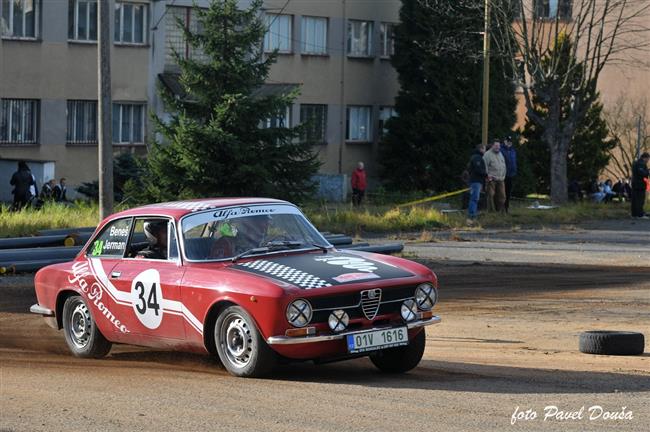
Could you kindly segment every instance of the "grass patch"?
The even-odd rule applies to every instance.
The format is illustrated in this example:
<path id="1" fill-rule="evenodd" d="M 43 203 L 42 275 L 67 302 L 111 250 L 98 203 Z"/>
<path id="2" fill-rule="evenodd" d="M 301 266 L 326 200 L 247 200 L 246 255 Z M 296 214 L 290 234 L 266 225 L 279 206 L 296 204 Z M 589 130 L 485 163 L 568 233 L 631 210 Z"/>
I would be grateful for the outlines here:
<path id="1" fill-rule="evenodd" d="M 538 209 L 529 209 L 526 205 L 512 206 L 509 214 L 483 213 L 478 217 L 478 225 L 488 228 L 492 227 L 496 228 L 505 227 L 514 228 L 519 226 L 532 227 L 578 224 L 589 221 L 613 219 L 623 219 L 629 217 L 629 204 L 623 203 L 616 203 L 600 204 L 588 202 L 568 204 L 555 209 L 542 210 Z M 465 223 L 457 219 L 457 223 Z"/>
<path id="2" fill-rule="evenodd" d="M 99 212 L 97 203 L 78 202 L 74 205 L 70 206 L 65 206 L 54 203 L 46 203 L 41 210 L 26 209 L 19 212 L 9 212 L 6 206 L 2 206 L 0 217 L 0 237 L 9 237 L 28 236 L 36 234 L 39 230 L 46 229 L 71 228 L 77 227 L 96 226 L 98 222 L 98 216 Z"/>
<path id="3" fill-rule="evenodd" d="M 320 207 L 308 207 L 303 210 L 315 226 L 321 231 L 340 232 L 351 234 L 359 234 L 365 232 L 371 232 L 380 233 L 444 228 L 449 226 L 448 218 L 436 209 L 418 207 L 403 209 L 397 209 L 384 206 L 373 207 L 369 206 L 358 209 L 354 209 L 348 206 L 333 207 L 324 205 Z"/>

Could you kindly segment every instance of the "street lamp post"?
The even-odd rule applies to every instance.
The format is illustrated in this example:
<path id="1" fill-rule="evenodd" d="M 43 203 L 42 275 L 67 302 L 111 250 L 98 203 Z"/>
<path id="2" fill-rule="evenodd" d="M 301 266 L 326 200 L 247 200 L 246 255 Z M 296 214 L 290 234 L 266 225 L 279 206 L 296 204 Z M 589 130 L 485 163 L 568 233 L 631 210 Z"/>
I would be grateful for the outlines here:
<path id="1" fill-rule="evenodd" d="M 99 200 L 100 221 L 113 213 L 113 180 L 111 106 L 111 78 L 110 61 L 109 0 L 99 0 L 98 6 L 98 115 L 99 119 L 98 132 Z"/>
<path id="2" fill-rule="evenodd" d="M 489 122 L 488 118 L 489 110 L 489 93 L 490 71 L 490 0 L 485 0 L 484 36 L 483 63 L 483 83 L 482 106 L 482 144 L 487 146 L 488 142 L 488 138 Z"/>

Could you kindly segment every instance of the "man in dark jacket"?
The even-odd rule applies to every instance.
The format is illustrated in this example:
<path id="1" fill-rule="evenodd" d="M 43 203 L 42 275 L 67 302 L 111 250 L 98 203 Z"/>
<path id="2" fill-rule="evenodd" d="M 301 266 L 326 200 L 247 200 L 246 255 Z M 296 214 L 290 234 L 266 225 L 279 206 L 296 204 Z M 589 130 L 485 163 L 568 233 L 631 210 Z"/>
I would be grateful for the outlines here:
<path id="1" fill-rule="evenodd" d="M 12 210 L 16 211 L 22 209 L 29 201 L 31 199 L 30 186 L 35 185 L 34 178 L 26 162 L 20 161 L 18 164 L 18 169 L 12 176 L 10 183 L 14 188 L 12 192 L 14 195 Z"/>
<path id="2" fill-rule="evenodd" d="M 646 194 L 646 180 L 649 176 L 648 162 L 650 159 L 650 154 L 646 152 L 641 155 L 640 159 L 633 164 L 632 171 L 632 188 L 631 209 L 632 217 L 648 219 L 650 218 L 645 214 L 644 209 Z"/>
<path id="3" fill-rule="evenodd" d="M 508 212 L 511 195 L 513 187 L 513 182 L 514 178 L 517 174 L 517 154 L 512 142 L 512 138 L 509 136 L 504 139 L 503 145 L 501 148 L 501 153 L 503 154 L 506 164 L 505 192 L 506 198 L 504 206 L 506 212 Z"/>
<path id="4" fill-rule="evenodd" d="M 67 200 L 66 194 L 67 190 L 66 185 L 66 178 L 61 178 L 60 183 L 54 186 L 53 191 L 53 196 L 56 202 L 66 202 Z"/>
<path id="5" fill-rule="evenodd" d="M 477 217 L 478 205 L 480 194 L 487 176 L 487 172 L 483 156 L 486 149 L 483 144 L 479 144 L 471 157 L 468 166 L 469 178 L 470 196 L 468 208 L 468 222 L 472 222 Z"/>

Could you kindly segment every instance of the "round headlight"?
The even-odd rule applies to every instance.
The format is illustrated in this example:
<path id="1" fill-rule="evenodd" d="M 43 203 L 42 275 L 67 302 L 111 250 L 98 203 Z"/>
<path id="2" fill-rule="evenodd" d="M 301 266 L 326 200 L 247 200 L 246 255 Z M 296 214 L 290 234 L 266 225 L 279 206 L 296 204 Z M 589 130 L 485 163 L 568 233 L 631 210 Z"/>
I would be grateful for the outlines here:
<path id="1" fill-rule="evenodd" d="M 415 300 L 419 308 L 426 311 L 431 310 L 437 301 L 437 293 L 434 287 L 431 284 L 425 283 L 419 285 L 416 289 L 415 296 Z"/>
<path id="2" fill-rule="evenodd" d="M 402 305 L 400 310 L 401 316 L 407 322 L 415 320 L 417 317 L 417 307 L 416 303 L 413 299 L 409 299 L 404 301 Z"/>
<path id="3" fill-rule="evenodd" d="M 303 327 L 307 325 L 311 320 L 312 316 L 312 308 L 309 302 L 303 299 L 298 299 L 300 300 L 296 300 L 289 305 L 286 312 L 286 317 L 289 323 L 295 327 Z"/>
<path id="4" fill-rule="evenodd" d="M 329 316 L 328 320 L 328 324 L 331 330 L 335 332 L 339 332 L 345 330 L 349 323 L 349 316 L 345 311 L 341 310 L 334 310 Z"/>

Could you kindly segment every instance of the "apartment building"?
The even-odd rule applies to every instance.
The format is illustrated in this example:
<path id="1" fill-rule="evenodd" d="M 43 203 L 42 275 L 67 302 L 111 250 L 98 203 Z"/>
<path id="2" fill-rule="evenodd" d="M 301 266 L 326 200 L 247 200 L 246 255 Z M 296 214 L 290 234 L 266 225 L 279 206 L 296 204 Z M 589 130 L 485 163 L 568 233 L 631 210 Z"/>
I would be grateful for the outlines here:
<path id="1" fill-rule="evenodd" d="M 295 125 L 308 119 L 312 120 L 310 138 L 320 143 L 315 149 L 323 162 L 321 172 L 329 174 L 350 173 L 358 160 L 365 160 L 371 175 L 376 172 L 377 145 L 383 130 L 383 122 L 395 113 L 393 107 L 398 88 L 396 73 L 388 61 L 393 51 L 392 28 L 398 20 L 400 0 L 340 0 L 302 1 L 270 0 L 265 2 L 264 19 L 269 29 L 264 41 L 265 51 L 279 50 L 280 56 L 263 91 L 279 91 L 299 87 L 300 95 L 291 108 L 267 123 Z M 74 184 L 97 179 L 97 4 L 95 0 L 0 0 L 0 27 L 2 31 L 0 46 L 0 158 L 55 162 L 56 177 L 65 176 Z M 186 44 L 176 23 L 179 18 L 195 31 L 199 25 L 192 0 L 111 0 L 113 115 L 113 141 L 116 151 L 146 152 L 152 130 L 148 114 L 152 112 L 164 117 L 164 108 L 157 92 L 158 85 L 177 86 L 173 50 L 188 56 L 201 56 Z M 200 0 L 195 4 L 206 7 L 210 0 Z M 241 0 L 241 7 L 248 7 L 249 1 Z"/>
<path id="2" fill-rule="evenodd" d="M 54 162 L 56 177 L 66 176 L 73 185 L 97 179 L 97 3 L 91 0 L 1 0 L 0 5 L 0 159 L 25 159 L 37 165 L 47 161 Z M 147 136 L 148 84 L 150 77 L 150 44 L 149 37 L 150 3 L 134 1 L 113 1 L 112 5 L 111 33 L 114 39 L 111 50 L 113 99 L 113 140 L 117 151 L 144 151 Z M 38 178 L 39 185 L 46 178 Z"/>

